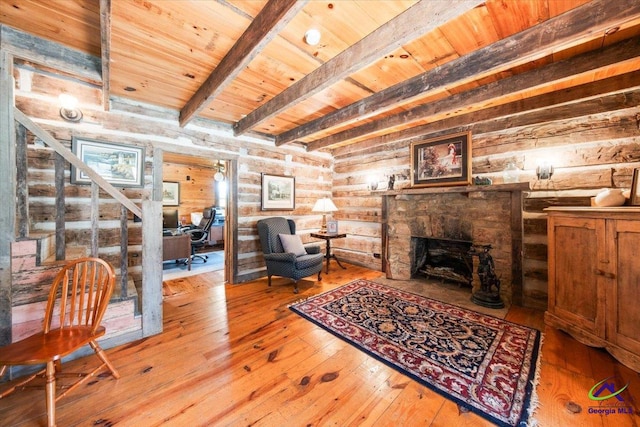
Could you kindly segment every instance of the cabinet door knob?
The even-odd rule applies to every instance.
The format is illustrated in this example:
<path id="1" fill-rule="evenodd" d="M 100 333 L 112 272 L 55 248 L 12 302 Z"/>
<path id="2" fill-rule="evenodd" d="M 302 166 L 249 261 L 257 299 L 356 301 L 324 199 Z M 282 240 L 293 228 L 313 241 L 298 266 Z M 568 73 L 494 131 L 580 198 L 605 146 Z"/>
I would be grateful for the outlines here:
<path id="1" fill-rule="evenodd" d="M 596 269 L 596 275 L 603 276 L 606 278 L 610 279 L 614 279 L 615 278 L 615 274 L 603 271 L 598 269 L 597 271 Z"/>

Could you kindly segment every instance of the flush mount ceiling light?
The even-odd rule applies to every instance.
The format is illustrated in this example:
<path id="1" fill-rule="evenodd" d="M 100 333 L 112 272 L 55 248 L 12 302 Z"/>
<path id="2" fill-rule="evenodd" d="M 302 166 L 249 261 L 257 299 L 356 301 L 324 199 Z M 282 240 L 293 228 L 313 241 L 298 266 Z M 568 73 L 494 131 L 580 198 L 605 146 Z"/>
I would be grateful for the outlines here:
<path id="1" fill-rule="evenodd" d="M 318 44 L 320 40 L 321 36 L 321 35 L 320 31 L 314 28 L 312 28 L 307 31 L 304 36 L 304 39 L 306 43 L 312 46 L 314 46 Z"/>
<path id="2" fill-rule="evenodd" d="M 61 105 L 60 112 L 60 116 L 64 119 L 71 122 L 79 122 L 83 118 L 83 114 L 77 107 L 77 100 L 74 96 L 64 93 L 59 95 L 59 101 Z"/>

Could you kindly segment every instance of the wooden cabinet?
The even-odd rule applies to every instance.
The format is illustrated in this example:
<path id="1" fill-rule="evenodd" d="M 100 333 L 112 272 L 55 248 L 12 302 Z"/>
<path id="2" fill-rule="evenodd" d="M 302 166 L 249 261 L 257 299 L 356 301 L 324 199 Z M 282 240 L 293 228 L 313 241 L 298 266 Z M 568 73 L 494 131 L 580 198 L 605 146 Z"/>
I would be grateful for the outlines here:
<path id="1" fill-rule="evenodd" d="M 630 207 L 608 208 L 575 207 L 571 208 L 548 208 L 548 248 L 549 276 L 548 309 L 545 315 L 545 321 L 548 325 L 562 329 L 584 344 L 605 348 L 622 363 L 640 372 L 640 311 L 638 307 L 640 287 L 640 208 Z"/>

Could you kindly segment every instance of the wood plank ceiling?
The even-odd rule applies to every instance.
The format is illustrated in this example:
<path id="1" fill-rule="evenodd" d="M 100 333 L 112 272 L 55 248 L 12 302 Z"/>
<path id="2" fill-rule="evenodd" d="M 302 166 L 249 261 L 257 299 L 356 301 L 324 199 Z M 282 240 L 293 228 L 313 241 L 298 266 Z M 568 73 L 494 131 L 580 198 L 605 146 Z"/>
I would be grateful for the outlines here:
<path id="1" fill-rule="evenodd" d="M 0 23 L 102 59 L 101 73 L 106 109 L 109 97 L 119 97 L 179 110 L 181 126 L 198 117 L 231 124 L 236 134 L 253 131 L 273 138 L 277 145 L 302 142 L 310 150 L 329 149 L 365 141 L 386 141 L 418 135 L 437 122 L 472 113 L 488 119 L 561 102 L 568 102 L 640 86 L 640 3 L 636 0 L 460 0 L 336 0 L 332 1 L 258 0 L 51 0 L 1 0 Z M 311 28 L 319 29 L 322 38 L 316 46 L 305 43 L 304 33 Z M 603 82 L 593 89 L 594 82 Z"/>

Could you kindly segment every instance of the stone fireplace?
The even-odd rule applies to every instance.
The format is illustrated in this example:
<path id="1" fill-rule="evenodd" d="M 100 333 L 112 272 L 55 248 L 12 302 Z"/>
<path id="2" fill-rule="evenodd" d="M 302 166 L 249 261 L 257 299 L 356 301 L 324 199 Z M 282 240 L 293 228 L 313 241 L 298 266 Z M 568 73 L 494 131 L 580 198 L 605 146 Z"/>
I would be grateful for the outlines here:
<path id="1" fill-rule="evenodd" d="M 386 192 L 384 196 L 383 211 L 384 225 L 383 229 L 384 267 L 388 279 L 408 280 L 416 277 L 417 259 L 425 256 L 423 252 L 429 252 L 429 248 L 424 246 L 423 239 L 431 239 L 435 241 L 464 242 L 475 245 L 490 245 L 496 273 L 501 283 L 500 296 L 505 305 L 522 303 L 522 191 L 528 189 L 528 183 L 488 186 L 478 186 L 423 189 L 408 189 Z M 481 287 L 477 273 L 478 258 L 473 256 L 471 285 L 473 293 Z M 430 251 L 436 254 L 441 250 L 438 243 Z M 460 253 L 464 249 L 454 249 Z"/>

